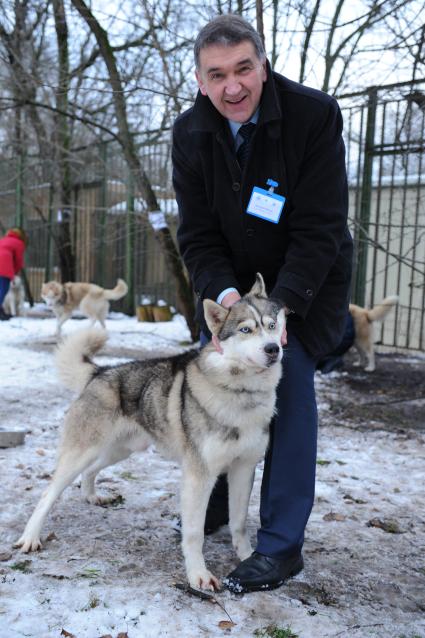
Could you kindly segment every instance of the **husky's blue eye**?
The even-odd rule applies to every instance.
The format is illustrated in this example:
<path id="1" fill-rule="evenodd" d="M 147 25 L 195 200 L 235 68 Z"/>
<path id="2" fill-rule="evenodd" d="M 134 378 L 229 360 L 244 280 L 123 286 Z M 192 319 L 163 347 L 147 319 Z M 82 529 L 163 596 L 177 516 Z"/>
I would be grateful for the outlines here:
<path id="1" fill-rule="evenodd" d="M 240 331 L 243 333 L 247 334 L 253 331 L 249 328 L 250 327 L 245 326 L 241 328 L 240 327 Z"/>
<path id="2" fill-rule="evenodd" d="M 269 324 L 269 328 L 270 330 L 274 330 L 276 326 L 276 323 L 274 322 L 270 322 Z"/>

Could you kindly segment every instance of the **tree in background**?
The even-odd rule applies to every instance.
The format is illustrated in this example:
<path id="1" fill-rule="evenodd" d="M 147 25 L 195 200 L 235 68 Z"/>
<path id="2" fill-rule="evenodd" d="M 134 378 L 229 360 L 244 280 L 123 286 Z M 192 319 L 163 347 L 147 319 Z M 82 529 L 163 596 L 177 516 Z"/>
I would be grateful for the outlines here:
<path id="1" fill-rule="evenodd" d="M 107 34 L 83 0 L 72 0 L 72 3 L 84 19 L 95 37 L 103 60 L 107 68 L 109 80 L 112 91 L 114 108 L 118 131 L 118 139 L 124 154 L 127 163 L 139 191 L 147 205 L 148 217 L 152 222 L 155 235 L 164 253 L 169 271 L 175 281 L 179 308 L 186 318 L 192 337 L 196 336 L 196 327 L 194 323 L 194 300 L 188 281 L 183 269 L 183 265 L 176 246 L 164 217 L 161 213 L 157 199 L 137 152 L 129 122 L 121 77 L 114 54 L 111 48 Z"/>

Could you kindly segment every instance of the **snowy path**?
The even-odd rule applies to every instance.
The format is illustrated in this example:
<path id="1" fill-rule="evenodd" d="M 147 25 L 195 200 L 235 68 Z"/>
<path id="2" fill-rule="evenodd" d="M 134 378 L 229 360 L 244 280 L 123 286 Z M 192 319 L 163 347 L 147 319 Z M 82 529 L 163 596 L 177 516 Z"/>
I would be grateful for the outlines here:
<path id="1" fill-rule="evenodd" d="M 12 548 L 53 469 L 57 436 L 62 416 L 73 396 L 56 382 L 52 361 L 54 320 L 21 318 L 0 325 L 1 426 L 29 429 L 24 446 L 0 450 L 4 500 L 0 513 L 0 637 L 54 638 L 64 630 L 79 638 L 90 638 L 127 633 L 128 638 L 251 636 L 274 636 L 271 627 L 290 628 L 298 638 L 402 638 L 425 638 L 425 456 L 423 431 L 356 427 L 356 421 L 339 422 L 331 408 L 342 387 L 341 376 L 316 378 L 321 419 L 316 504 L 307 529 L 304 572 L 278 590 L 239 597 L 226 592 L 215 595 L 219 605 L 189 596 L 172 585 L 185 580 L 178 535 L 173 529 L 173 518 L 178 512 L 178 468 L 161 458 L 153 449 L 102 472 L 99 490 L 124 496 L 114 508 L 91 507 L 80 499 L 78 483 L 66 491 L 47 520 L 43 537 L 54 534 L 40 553 L 23 555 Z M 174 354 L 189 337 L 183 321 L 177 317 L 172 323 L 147 325 L 117 314 L 108 321 L 110 357 L 103 361 L 117 361 L 120 352 L 138 351 L 142 357 L 158 352 Z M 227 528 L 206 540 L 205 551 L 208 563 L 221 578 L 236 564 Z M 250 509 L 249 525 L 254 543 L 257 524 L 261 468 L 258 468 Z M 81 328 L 83 321 L 68 322 L 65 333 Z M 235 625 L 227 629 L 218 623 L 229 620 L 222 605 Z M 380 525 L 401 533 L 386 532 Z"/>

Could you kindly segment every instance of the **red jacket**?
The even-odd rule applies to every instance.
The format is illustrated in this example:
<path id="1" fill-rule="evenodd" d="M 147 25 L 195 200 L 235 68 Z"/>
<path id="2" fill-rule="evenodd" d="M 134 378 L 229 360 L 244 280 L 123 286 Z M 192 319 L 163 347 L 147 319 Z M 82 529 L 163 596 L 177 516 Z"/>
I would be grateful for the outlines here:
<path id="1" fill-rule="evenodd" d="M 20 271 L 23 266 L 24 262 L 23 258 L 25 249 L 25 243 L 14 231 L 8 231 L 5 237 L 0 239 L 0 276 L 5 277 L 12 280 L 16 274 Z"/>

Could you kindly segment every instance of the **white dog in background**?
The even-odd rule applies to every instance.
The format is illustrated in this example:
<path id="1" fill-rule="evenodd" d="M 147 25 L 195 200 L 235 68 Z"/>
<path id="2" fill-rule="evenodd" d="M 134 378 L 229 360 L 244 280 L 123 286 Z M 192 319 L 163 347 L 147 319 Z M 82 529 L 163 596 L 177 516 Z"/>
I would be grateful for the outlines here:
<path id="1" fill-rule="evenodd" d="M 378 304 L 371 309 L 364 308 L 354 304 L 350 304 L 349 309 L 353 319 L 355 335 L 354 346 L 359 356 L 358 361 L 353 365 L 362 366 L 368 372 L 373 372 L 375 368 L 374 331 L 374 322 L 382 322 L 395 305 L 398 303 L 398 296 L 389 296 L 384 299 Z"/>
<path id="2" fill-rule="evenodd" d="M 42 284 L 41 297 L 53 311 L 57 318 L 57 327 L 56 334 L 60 337 L 62 324 L 71 317 L 72 311 L 78 309 L 84 314 L 90 318 L 93 324 L 98 320 L 105 329 L 105 320 L 109 310 L 109 300 L 118 300 L 126 295 L 128 291 L 128 287 L 124 280 L 118 278 L 116 287 L 112 289 L 106 289 L 94 284 L 82 282 L 68 282 L 64 284 L 54 281 L 47 282 Z"/>
<path id="3" fill-rule="evenodd" d="M 3 304 L 4 311 L 9 314 L 13 316 L 21 316 L 24 312 L 25 293 L 23 283 L 21 278 L 17 274 L 11 282 L 9 290 L 5 297 Z"/>

